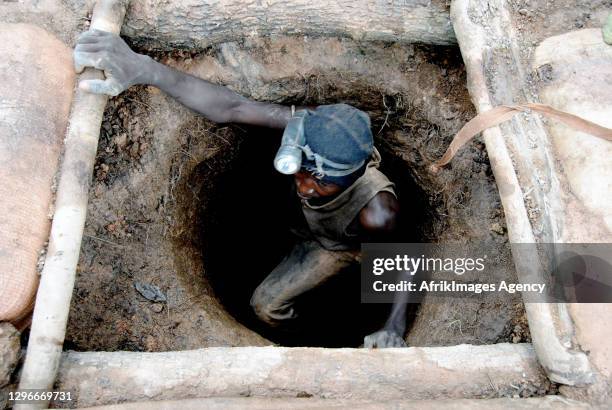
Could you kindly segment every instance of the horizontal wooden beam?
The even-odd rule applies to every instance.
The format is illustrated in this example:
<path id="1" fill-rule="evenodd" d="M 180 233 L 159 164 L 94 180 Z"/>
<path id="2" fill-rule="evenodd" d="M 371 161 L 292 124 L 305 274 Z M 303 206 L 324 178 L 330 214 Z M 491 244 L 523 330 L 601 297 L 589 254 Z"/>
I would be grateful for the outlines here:
<path id="1" fill-rule="evenodd" d="M 407 43 L 422 43 L 444 45 L 457 44 L 447 8 L 444 0 L 405 0 L 401 1 L 359 0 L 339 0 L 331 2 L 320 0 L 268 0 L 264 1 L 240 0 L 207 1 L 195 0 L 167 1 L 160 2 L 141 0 L 132 0 L 122 34 L 139 43 L 162 48 L 180 47 L 191 48 L 203 48 L 214 44 L 241 40 L 245 38 L 257 36 L 294 35 L 347 37 L 367 41 L 374 40 Z"/>
<path id="2" fill-rule="evenodd" d="M 445 347 L 419 347 L 373 350 L 367 349 L 344 349 L 257 347 L 209 348 L 199 350 L 155 353 L 127 352 L 69 352 L 64 354 L 56 388 L 74 391 L 77 407 L 154 400 L 172 400 L 199 397 L 305 397 L 368 400 L 377 400 L 498 397 L 536 391 L 546 381 L 530 344 L 497 344 L 480 346 L 464 345 Z"/>

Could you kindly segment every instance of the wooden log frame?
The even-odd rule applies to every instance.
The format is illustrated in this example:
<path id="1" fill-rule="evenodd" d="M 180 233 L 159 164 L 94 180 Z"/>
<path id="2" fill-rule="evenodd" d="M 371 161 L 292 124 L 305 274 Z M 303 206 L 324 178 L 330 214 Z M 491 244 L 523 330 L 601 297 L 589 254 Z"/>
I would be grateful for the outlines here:
<path id="1" fill-rule="evenodd" d="M 184 351 L 153 353 L 131 352 L 66 352 L 63 356 L 55 388 L 74 392 L 74 400 L 71 405 L 79 407 L 120 403 L 214 397 L 250 397 L 285 398 L 306 397 L 332 399 L 375 400 L 474 398 L 508 397 L 525 392 L 536 392 L 546 380 L 530 344 L 506 344 L 491 345 L 463 345 L 443 347 L 418 347 L 372 350 L 366 349 L 285 348 L 281 347 L 223 347 Z"/>
<path id="2" fill-rule="evenodd" d="M 510 243 L 542 243 L 559 241 L 559 221 L 554 214 L 563 206 L 558 199 L 561 195 L 550 147 L 542 121 L 535 115 L 528 119 L 516 116 L 509 122 L 483 131 L 483 137 L 499 191 L 507 223 Z M 526 69 L 518 56 L 519 45 L 510 19 L 505 0 L 493 0 L 485 3 L 474 0 L 454 0 L 451 9 L 451 15 L 466 68 L 468 80 L 468 90 L 479 113 L 503 104 L 511 105 L 529 100 L 525 91 L 526 83 Z M 596 375 L 586 354 L 570 342 L 574 331 L 574 326 L 568 313 L 567 304 L 525 303 L 525 307 L 533 344 L 540 362 L 552 381 L 573 386 L 584 386 L 594 382 Z M 540 267 L 540 257 L 534 247 L 512 247 L 513 257 L 519 278 L 524 282 L 541 282 L 544 272 Z M 536 217 L 528 212 L 523 187 L 529 187 L 530 196 L 542 212 Z M 491 75 L 505 79 L 500 85 L 491 86 Z M 528 149 L 530 141 L 536 141 L 539 150 Z M 474 16 L 488 16 L 480 21 Z"/>
<path id="3" fill-rule="evenodd" d="M 282 1 L 278 0 L 253 1 L 231 0 L 211 1 L 187 0 L 164 2 L 132 0 L 121 35 L 131 38 L 135 42 L 163 49 L 176 48 L 202 48 L 219 43 L 237 41 L 253 36 L 294 35 L 347 37 L 365 41 L 388 41 L 404 43 L 421 43 L 441 45 L 455 45 L 456 41 L 445 0 L 338 0 L 333 2 L 305 0 Z"/>

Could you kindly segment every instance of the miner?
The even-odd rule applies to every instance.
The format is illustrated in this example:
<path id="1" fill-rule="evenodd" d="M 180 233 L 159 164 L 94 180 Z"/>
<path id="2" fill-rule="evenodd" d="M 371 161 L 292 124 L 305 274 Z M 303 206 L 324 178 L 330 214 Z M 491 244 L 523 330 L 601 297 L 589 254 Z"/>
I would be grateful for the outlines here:
<path id="1" fill-rule="evenodd" d="M 296 297 L 319 285 L 351 264 L 359 263 L 361 242 L 384 239 L 396 229 L 399 207 L 393 184 L 379 169 L 380 155 L 374 146 L 369 117 L 366 113 L 346 104 L 325 105 L 311 108 L 297 108 L 250 100 L 226 88 L 178 71 L 157 62 L 148 56 L 135 53 L 120 37 L 103 31 L 92 30 L 82 34 L 78 39 L 74 54 L 75 69 L 80 73 L 86 66 L 104 70 L 106 80 L 83 80 L 78 86 L 85 91 L 115 96 L 135 84 L 145 84 L 157 87 L 191 109 L 217 123 L 240 123 L 285 130 L 273 165 L 279 172 L 293 176 L 308 230 L 285 258 L 254 291 L 250 302 L 258 318 L 272 326 L 277 326 L 298 316 L 293 303 Z M 400 300 L 394 304 L 391 314 L 383 329 L 364 338 L 365 347 L 381 347 L 404 346 L 403 336 L 406 326 L 405 303 Z"/>

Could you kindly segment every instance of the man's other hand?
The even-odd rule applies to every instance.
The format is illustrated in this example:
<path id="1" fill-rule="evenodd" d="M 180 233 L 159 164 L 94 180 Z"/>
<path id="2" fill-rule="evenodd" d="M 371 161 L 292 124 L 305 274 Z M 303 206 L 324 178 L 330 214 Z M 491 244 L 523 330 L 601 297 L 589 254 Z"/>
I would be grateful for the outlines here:
<path id="1" fill-rule="evenodd" d="M 380 348 L 403 347 L 407 347 L 406 343 L 400 335 L 394 331 L 390 330 L 384 330 L 384 329 L 368 335 L 364 339 L 364 348 Z"/>
<path id="2" fill-rule="evenodd" d="M 104 71 L 106 80 L 84 80 L 79 83 L 79 88 L 89 92 L 114 96 L 118 95 L 132 85 L 146 83 L 146 76 L 150 59 L 149 57 L 135 53 L 118 35 L 98 30 L 91 30 L 80 34 L 74 52 L 74 63 L 76 72 L 80 73 L 87 67 L 92 67 Z"/>

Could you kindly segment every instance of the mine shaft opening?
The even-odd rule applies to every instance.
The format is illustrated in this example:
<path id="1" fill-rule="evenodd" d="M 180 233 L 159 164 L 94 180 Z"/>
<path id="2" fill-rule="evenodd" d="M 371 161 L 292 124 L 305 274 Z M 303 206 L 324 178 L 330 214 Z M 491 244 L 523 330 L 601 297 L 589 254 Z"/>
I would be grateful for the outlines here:
<path id="1" fill-rule="evenodd" d="M 200 213 L 198 229 L 207 278 L 220 302 L 232 316 L 244 325 L 272 341 L 285 346 L 358 347 L 363 343 L 364 336 L 382 328 L 392 305 L 378 304 L 362 304 L 360 300 L 360 266 L 356 264 L 342 271 L 320 286 L 295 298 L 295 309 L 299 317 L 283 326 L 270 327 L 256 317 L 249 302 L 253 292 L 259 284 L 289 252 L 296 242 L 302 240 L 291 232 L 302 217 L 300 201 L 292 187 L 294 183 L 293 177 L 280 174 L 273 168 L 273 158 L 280 144 L 281 132 L 253 127 L 241 129 L 244 135 L 228 169 L 216 176 L 214 184 L 206 186 L 206 196 L 212 200 Z M 376 143 L 382 157 L 381 169 L 395 185 L 395 189 L 402 208 L 396 234 L 388 238 L 388 242 L 420 242 L 428 239 L 423 234 L 434 215 L 429 211 L 427 196 L 414 181 L 410 170 L 393 149 L 382 141 Z"/>
<path id="2" fill-rule="evenodd" d="M 474 144 L 463 151 L 446 171 L 434 176 L 427 170 L 431 162 L 442 154 L 455 133 L 474 113 L 465 86 L 465 72 L 457 48 L 416 46 L 402 49 L 388 45 L 377 49 L 394 57 L 406 51 L 409 64 L 390 67 L 388 72 L 404 85 L 386 92 L 370 73 L 343 72 L 330 68 L 306 79 L 287 77 L 266 85 L 264 89 L 286 96 L 276 101 L 285 105 L 314 106 L 325 104 L 347 103 L 369 113 L 375 145 L 382 156 L 381 170 L 395 185 L 401 208 L 401 216 L 397 234 L 387 242 L 460 242 L 470 238 L 481 238 L 486 241 L 505 241 L 503 213 L 483 144 Z M 189 214 L 195 219 L 193 236 L 202 265 L 203 282 L 222 309 L 244 327 L 279 345 L 290 346 L 359 347 L 365 336 L 381 328 L 391 309 L 391 304 L 360 304 L 360 274 L 358 265 L 337 275 L 324 284 L 295 298 L 295 309 L 299 316 L 294 323 L 272 328 L 260 321 L 249 304 L 253 291 L 287 254 L 298 239 L 290 232 L 291 222 L 301 212 L 299 200 L 291 190 L 293 179 L 275 172 L 273 158 L 279 146 L 282 132 L 261 128 L 230 125 L 211 128 L 206 137 L 219 133 L 222 141 L 217 151 L 199 164 L 190 178 L 192 186 L 198 188 L 196 211 Z M 513 302 L 501 305 L 495 299 L 481 302 L 410 305 L 406 339 L 410 345 L 449 345 L 468 342 L 479 344 L 523 339 L 522 306 Z M 368 62 L 371 49 L 360 49 L 358 53 Z M 514 275 L 509 263 L 504 269 L 507 275 Z"/>

